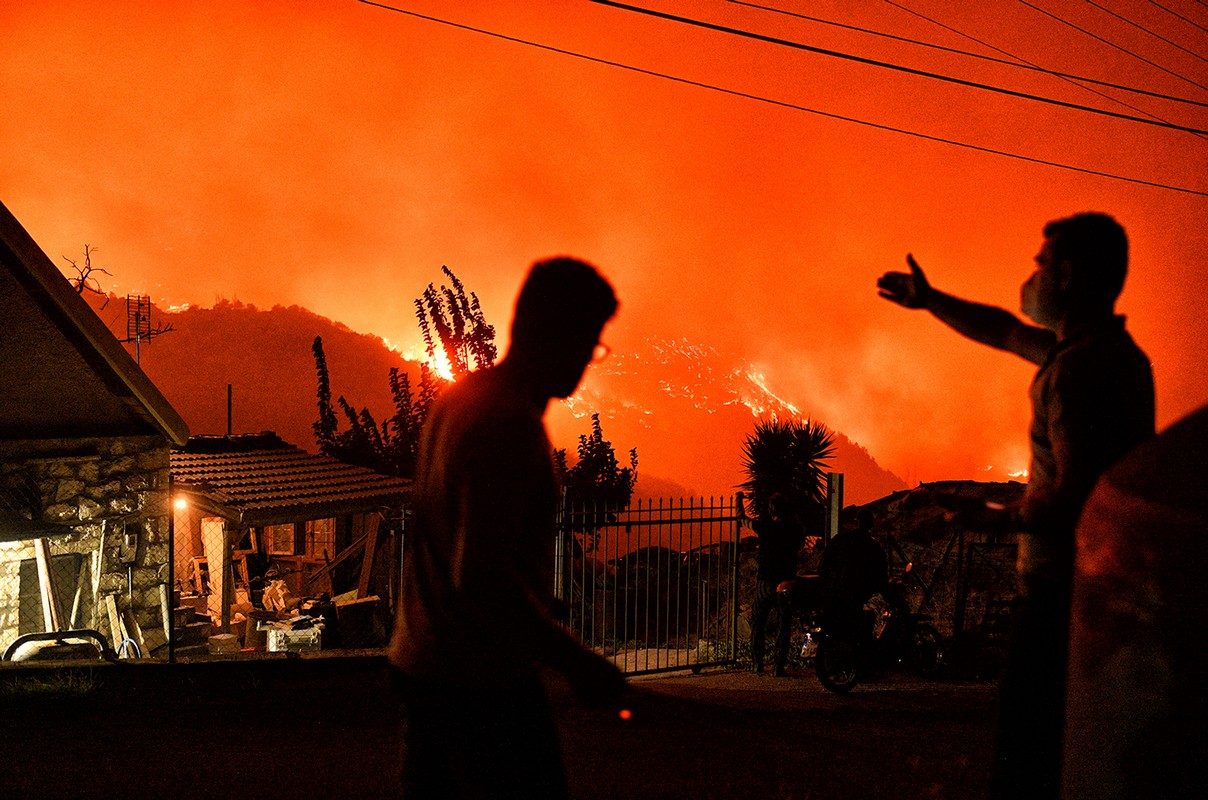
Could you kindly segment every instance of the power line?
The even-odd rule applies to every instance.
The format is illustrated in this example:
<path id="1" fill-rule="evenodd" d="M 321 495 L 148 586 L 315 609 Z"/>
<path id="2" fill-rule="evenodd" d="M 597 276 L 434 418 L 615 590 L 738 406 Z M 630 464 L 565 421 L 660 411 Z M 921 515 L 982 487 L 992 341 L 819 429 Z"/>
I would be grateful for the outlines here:
<path id="1" fill-rule="evenodd" d="M 589 0 L 597 4 L 630 11 L 657 18 L 760 41 L 882 68 L 1015 97 L 1133 122 L 1203 135 L 1208 135 L 1208 130 L 1120 113 L 976 82 L 823 48 L 730 27 L 610 0 Z"/>
<path id="2" fill-rule="evenodd" d="M 1170 14 L 1199 29 L 1208 32 L 1208 28 L 1202 26 L 1185 16 L 1154 0 L 1147 0 L 1147 1 Z"/>
<path id="3" fill-rule="evenodd" d="M 1173 76 L 1202 89 L 1208 90 L 1208 87 L 1158 64 L 1136 53 L 1118 45 L 1062 18 L 1025 0 L 1018 0 L 1018 2 L 1086 35 L 1111 47 L 1135 58 Z"/>
<path id="4" fill-rule="evenodd" d="M 1172 185 L 1085 168 L 931 135 L 812 108 L 635 66 L 521 38 L 369 0 L 358 0 L 360 3 L 446 26 L 590 62 L 755 101 L 791 110 L 799 111 L 880 130 L 1036 164 L 1187 194 L 1208 197 L 1208 191 Z"/>
<path id="5" fill-rule="evenodd" d="M 1172 46 L 1208 64 L 1208 60 L 1189 49 L 1131 20 L 1116 12 L 1101 5 L 1093 0 L 1086 0 L 1087 3 L 1139 30 Z"/>
<path id="6" fill-rule="evenodd" d="M 1208 108 L 1208 102 L 1193 100 L 1114 83 L 1084 76 L 1051 70 L 1025 61 L 1003 50 L 888 0 L 891 4 L 964 37 L 1009 56 L 1011 60 L 1004 59 L 870 29 L 741 0 L 726 0 L 733 4 L 747 7 L 888 39 L 1020 69 L 1030 70 L 1078 82 L 1092 84 L 1169 101 Z"/>
<path id="7" fill-rule="evenodd" d="M 886 3 L 944 29 L 1008 56 L 1021 63 L 1015 66 L 1023 66 L 1041 69 L 1034 63 L 985 41 L 981 40 L 942 22 L 912 9 L 894 0 L 885 0 Z M 1164 118 L 1124 101 L 1114 97 L 1091 86 L 1086 86 L 1079 83 L 1074 79 L 1050 73 L 1083 90 L 1091 92 L 1109 101 L 1125 107 L 1153 119 L 1168 122 Z M 1208 139 L 1204 135 L 1195 134 L 1202 139 Z"/>

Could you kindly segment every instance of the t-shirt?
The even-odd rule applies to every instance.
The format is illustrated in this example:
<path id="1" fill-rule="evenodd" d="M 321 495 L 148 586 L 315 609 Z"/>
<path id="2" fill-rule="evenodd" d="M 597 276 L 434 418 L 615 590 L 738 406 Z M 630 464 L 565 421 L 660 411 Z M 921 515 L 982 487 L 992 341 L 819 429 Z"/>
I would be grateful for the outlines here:
<path id="1" fill-rule="evenodd" d="M 1150 362 L 1124 328 L 1124 317 L 1114 317 L 1063 340 L 1055 346 L 1033 380 L 1030 393 L 1033 416 L 1030 432 L 1032 457 L 1029 483 L 1022 510 L 1027 531 L 1020 536 L 1018 571 L 1021 577 L 1039 576 L 1068 582 L 1074 554 L 1074 529 L 1086 499 L 1099 476 L 1118 459 L 1154 434 L 1154 391 Z"/>
<path id="2" fill-rule="evenodd" d="M 414 678 L 451 685 L 496 686 L 536 673 L 536 661 L 549 655 L 551 629 L 548 604 L 552 597 L 557 491 L 550 446 L 542 419 L 544 407 L 533 403 L 501 369 L 492 368 L 468 375 L 443 393 L 432 409 L 424 430 L 413 493 L 414 517 L 404 534 L 404 562 L 400 605 L 388 654 L 391 663 Z"/>

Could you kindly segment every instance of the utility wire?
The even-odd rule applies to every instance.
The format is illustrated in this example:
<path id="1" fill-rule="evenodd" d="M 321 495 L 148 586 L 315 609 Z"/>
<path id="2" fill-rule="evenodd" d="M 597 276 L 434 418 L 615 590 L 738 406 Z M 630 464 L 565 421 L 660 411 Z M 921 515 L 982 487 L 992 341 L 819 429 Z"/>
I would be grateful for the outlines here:
<path id="1" fill-rule="evenodd" d="M 1204 135 L 1208 135 L 1208 130 L 1134 116 L 976 82 L 868 58 L 852 54 L 826 49 L 717 24 L 689 17 L 685 17 L 612 0 L 589 0 L 597 4 L 630 11 L 657 18 L 760 41 L 905 73 L 1015 97 L 1138 123 Z"/>
<path id="2" fill-rule="evenodd" d="M 545 44 L 369 0 L 358 0 L 360 3 L 446 26 L 599 64 L 754 101 L 885 131 L 1045 166 L 1187 194 L 1208 197 L 1208 191 L 1167 184 L 1090 169 L 968 143 L 829 112 L 656 71 Z"/>
<path id="3" fill-rule="evenodd" d="M 1155 32 L 1092 0 L 1086 0 L 1087 3 L 1139 30 L 1172 46 L 1208 64 L 1208 60 L 1191 50 Z"/>
<path id="4" fill-rule="evenodd" d="M 1208 29 L 1180 13 L 1154 0 L 1147 0 L 1147 1 L 1170 14 L 1203 31 L 1208 32 Z"/>
<path id="5" fill-rule="evenodd" d="M 1009 56 L 1010 60 L 945 46 L 866 28 L 741 0 L 726 0 L 733 4 L 738 5 L 879 37 L 1016 68 L 1034 71 L 1082 83 L 1088 83 L 1174 102 L 1208 108 L 1208 102 L 1169 95 L 1074 74 L 1059 72 L 1024 61 L 1009 53 L 905 7 L 887 0 L 893 5 L 964 37 Z"/>
<path id="6" fill-rule="evenodd" d="M 912 9 L 894 0 L 884 0 L 888 4 L 951 32 L 994 50 L 1019 62 L 1018 66 L 1034 68 L 1047 72 L 1034 63 L 985 41 L 981 40 L 942 22 Z M 1091 86 L 1082 85 L 1076 79 L 1050 73 L 1071 84 L 1083 90 L 1091 92 L 1100 97 L 1153 119 L 1168 122 L 1164 118 L 1125 101 L 1114 97 Z M 1193 134 L 1202 139 L 1208 139 L 1205 135 Z"/>
<path id="7" fill-rule="evenodd" d="M 1087 30 L 1025 0 L 1017 0 L 1022 4 L 1086 35 L 1111 47 L 1135 58 L 1173 76 L 1202 89 L 1208 90 L 1208 87 L 1158 64 L 1157 63 L 1114 43 Z"/>

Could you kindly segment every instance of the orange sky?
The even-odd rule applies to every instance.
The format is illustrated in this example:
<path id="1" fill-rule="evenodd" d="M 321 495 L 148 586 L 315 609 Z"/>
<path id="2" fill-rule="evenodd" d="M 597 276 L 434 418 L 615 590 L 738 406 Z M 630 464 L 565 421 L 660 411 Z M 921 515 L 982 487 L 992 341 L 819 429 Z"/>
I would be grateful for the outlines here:
<path id="1" fill-rule="evenodd" d="M 160 302 L 210 305 L 220 296 L 264 306 L 298 304 L 407 348 L 419 343 L 411 302 L 447 263 L 482 299 L 488 318 L 504 329 L 523 269 L 536 257 L 564 252 L 594 260 L 615 281 L 624 307 L 607 339 L 616 351 L 652 334 L 710 344 L 753 360 L 780 394 L 848 435 L 908 481 L 969 477 L 1025 467 L 1028 365 L 962 341 L 935 322 L 877 299 L 874 279 L 913 252 L 939 287 L 1015 309 L 1046 219 L 1092 209 L 1114 213 L 1132 235 L 1133 269 L 1120 307 L 1154 364 L 1161 427 L 1208 401 L 1203 305 L 1208 298 L 1208 199 L 966 150 L 593 63 L 351 2 L 9 2 L 0 3 L 0 197 L 53 259 L 81 256 L 84 243 L 95 245 L 111 291 L 147 291 Z M 1196 136 L 962 88 L 581 2 L 416 2 L 399 5 L 466 24 L 785 102 L 1058 162 L 1208 191 L 1208 142 Z M 1044 66 L 1204 101 L 1208 93 L 1017 4 L 903 0 L 910 7 Z M 1133 114 L 1068 83 L 726 3 L 651 1 L 644 5 L 784 38 Z M 885 3 L 835 1 L 808 4 L 809 14 L 963 49 L 993 52 Z M 1201 83 L 1208 83 L 1205 63 L 1087 6 L 1068 19 Z M 1197 52 L 1208 53 L 1208 34 L 1140 0 L 1115 0 L 1112 8 Z M 1178 124 L 1208 129 L 1205 109 L 1133 97 L 1128 101 Z M 1170 0 L 1170 6 L 1208 27 L 1208 12 L 1198 3 Z"/>

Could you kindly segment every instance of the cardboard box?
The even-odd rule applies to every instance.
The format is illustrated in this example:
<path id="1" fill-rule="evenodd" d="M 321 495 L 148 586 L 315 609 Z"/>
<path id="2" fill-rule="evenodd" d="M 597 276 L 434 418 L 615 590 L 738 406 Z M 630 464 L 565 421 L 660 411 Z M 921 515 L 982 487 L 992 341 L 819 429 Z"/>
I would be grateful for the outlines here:
<path id="1" fill-rule="evenodd" d="M 292 652 L 317 651 L 321 649 L 321 642 L 322 628 L 316 627 L 296 630 L 273 627 L 267 627 L 267 648 L 269 652 Z"/>

